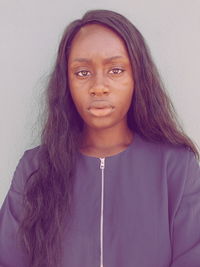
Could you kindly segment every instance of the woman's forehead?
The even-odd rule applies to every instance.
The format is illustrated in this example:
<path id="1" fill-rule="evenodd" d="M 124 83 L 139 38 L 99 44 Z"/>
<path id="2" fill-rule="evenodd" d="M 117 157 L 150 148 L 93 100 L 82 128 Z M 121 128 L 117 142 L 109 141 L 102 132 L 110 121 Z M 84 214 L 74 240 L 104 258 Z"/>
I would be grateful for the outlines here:
<path id="1" fill-rule="evenodd" d="M 81 28 L 74 38 L 71 44 L 71 46 L 70 53 L 72 57 L 76 54 L 81 55 L 88 55 L 86 54 L 92 55 L 92 53 L 97 54 L 101 54 L 101 53 L 105 54 L 106 57 L 110 56 L 122 55 L 127 56 L 127 53 L 125 45 L 123 39 L 120 37 L 113 31 L 109 28 L 101 25 L 95 24 L 89 24 L 91 25 L 86 25 Z"/>
<path id="2" fill-rule="evenodd" d="M 95 39 L 95 38 L 99 39 L 103 36 L 105 38 L 115 39 L 119 39 L 119 41 L 123 42 L 122 38 L 110 28 L 100 24 L 93 23 L 91 24 L 85 25 L 82 27 L 80 29 L 73 39 L 73 43 L 74 42 L 77 40 L 88 40 L 88 38 L 92 38 Z"/>

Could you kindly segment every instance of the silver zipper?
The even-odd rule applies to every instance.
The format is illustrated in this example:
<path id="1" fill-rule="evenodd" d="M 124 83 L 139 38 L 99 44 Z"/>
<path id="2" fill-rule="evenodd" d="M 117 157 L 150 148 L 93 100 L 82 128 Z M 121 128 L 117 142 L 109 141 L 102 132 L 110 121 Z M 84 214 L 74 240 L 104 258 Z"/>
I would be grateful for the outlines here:
<path id="1" fill-rule="evenodd" d="M 105 162 L 105 158 L 100 158 L 100 166 L 102 177 L 101 176 L 102 180 L 101 197 L 101 211 L 100 228 L 100 267 L 103 267 L 103 214 L 104 198 L 104 174 Z"/>

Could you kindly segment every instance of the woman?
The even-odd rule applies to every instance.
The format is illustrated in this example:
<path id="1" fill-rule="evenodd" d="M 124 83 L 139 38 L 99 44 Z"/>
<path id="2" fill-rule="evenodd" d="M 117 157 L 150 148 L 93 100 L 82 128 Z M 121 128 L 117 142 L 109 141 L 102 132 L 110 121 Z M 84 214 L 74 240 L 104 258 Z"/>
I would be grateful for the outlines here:
<path id="1" fill-rule="evenodd" d="M 28 266 L 111 267 L 195 267 L 200 266 L 200 180 L 199 155 L 197 149 L 191 140 L 183 131 L 176 118 L 176 113 L 170 100 L 165 91 L 142 35 L 127 19 L 118 13 L 107 10 L 93 10 L 87 12 L 82 19 L 73 21 L 66 29 L 61 40 L 55 65 L 47 90 L 48 113 L 41 137 L 41 145 L 25 152 L 15 171 L 10 189 L 2 206 L 0 220 L 0 264 L 7 267 Z"/>

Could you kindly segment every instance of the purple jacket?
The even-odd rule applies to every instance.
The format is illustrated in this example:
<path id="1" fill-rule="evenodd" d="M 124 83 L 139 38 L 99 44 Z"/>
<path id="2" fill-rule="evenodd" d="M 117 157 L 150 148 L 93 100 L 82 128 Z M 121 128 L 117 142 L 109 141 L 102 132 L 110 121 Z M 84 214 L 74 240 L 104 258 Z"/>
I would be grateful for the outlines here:
<path id="1" fill-rule="evenodd" d="M 64 254 L 62 260 L 64 267 L 200 267 L 200 167 L 192 152 L 174 145 L 158 144 L 144 140 L 140 135 L 136 134 L 132 144 L 125 150 L 113 156 L 107 157 L 102 159 L 79 154 L 74 181 L 73 210 L 70 231 L 63 233 Z M 26 256 L 17 244 L 15 237 L 21 209 L 21 200 L 24 182 L 28 175 L 38 167 L 37 155 L 38 147 L 26 151 L 19 162 L 13 177 L 11 186 L 2 206 L 0 216 L 0 266 L 7 267 L 28 267 Z"/>

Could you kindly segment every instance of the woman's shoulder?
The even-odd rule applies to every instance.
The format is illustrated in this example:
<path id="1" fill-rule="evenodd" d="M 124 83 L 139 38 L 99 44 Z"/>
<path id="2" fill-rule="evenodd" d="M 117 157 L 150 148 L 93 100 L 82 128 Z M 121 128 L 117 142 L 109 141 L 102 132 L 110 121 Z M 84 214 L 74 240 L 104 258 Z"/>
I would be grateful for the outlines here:
<path id="1" fill-rule="evenodd" d="M 140 139 L 137 152 L 138 162 L 137 160 L 138 165 L 142 166 L 142 172 L 148 170 L 148 176 L 151 172 L 155 176 L 155 172 L 162 179 L 167 186 L 169 195 L 170 203 L 174 201 L 182 198 L 183 194 L 186 194 L 192 190 L 200 190 L 200 167 L 199 160 L 195 157 L 195 153 L 186 146 L 166 143 L 157 143 Z"/>
<path id="2" fill-rule="evenodd" d="M 25 150 L 23 155 L 21 159 L 22 161 L 22 159 L 28 163 L 32 165 L 36 164 L 35 165 L 39 164 L 38 163 L 38 161 L 39 151 L 40 151 L 42 146 L 40 145 L 37 146 L 26 150 Z"/>
<path id="3" fill-rule="evenodd" d="M 162 158 L 163 160 L 175 162 L 173 161 L 179 161 L 186 160 L 189 158 L 194 158 L 195 154 L 187 147 L 183 145 L 174 144 L 165 142 L 160 142 L 146 139 L 140 135 L 137 135 L 137 146 L 139 151 L 148 157 L 151 155 L 151 158 Z"/>
<path id="4" fill-rule="evenodd" d="M 41 149 L 41 147 L 39 144 L 38 146 L 25 150 L 22 156 L 19 161 L 19 163 L 17 167 L 19 166 L 19 167 L 23 168 L 24 171 L 29 172 L 34 171 L 38 168 L 39 164 L 39 153 Z"/>
<path id="5" fill-rule="evenodd" d="M 23 189 L 24 189 L 24 185 L 28 177 L 38 169 L 39 165 L 39 157 L 38 159 L 40 149 L 41 147 L 39 144 L 38 146 L 25 150 L 18 162 L 13 175 L 11 184 L 11 188 L 20 193 L 22 193 Z"/>
<path id="6" fill-rule="evenodd" d="M 179 173 L 185 174 L 195 168 L 196 172 L 199 167 L 199 162 L 196 158 L 194 152 L 187 147 L 183 145 L 179 145 L 168 143 L 156 142 L 147 140 L 140 136 L 139 137 L 137 142 L 137 146 L 135 146 L 135 151 L 133 148 L 133 156 L 136 151 L 138 152 L 136 154 L 139 159 L 137 159 L 150 167 L 148 168 L 158 168 L 163 171 L 165 170 L 168 174 L 170 176 L 175 173 Z"/>

